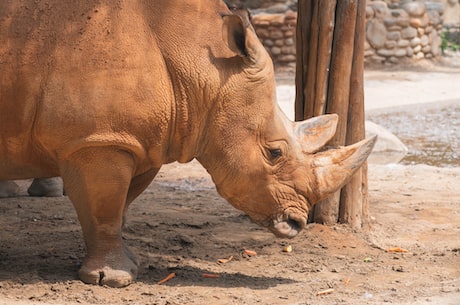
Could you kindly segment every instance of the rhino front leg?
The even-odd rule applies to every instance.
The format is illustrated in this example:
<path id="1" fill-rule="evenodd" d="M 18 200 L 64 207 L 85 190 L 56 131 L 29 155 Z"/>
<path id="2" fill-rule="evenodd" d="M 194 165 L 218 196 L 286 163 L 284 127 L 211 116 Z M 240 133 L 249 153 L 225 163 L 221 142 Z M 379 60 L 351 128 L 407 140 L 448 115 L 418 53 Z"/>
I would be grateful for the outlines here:
<path id="1" fill-rule="evenodd" d="M 79 273 L 80 279 L 86 283 L 106 285 L 113 287 L 121 287 L 129 285 L 136 277 L 138 263 L 133 254 L 123 242 L 121 233 L 122 221 L 131 180 L 135 169 L 133 158 L 130 153 L 112 148 L 97 147 L 99 148 L 88 148 L 74 153 L 61 163 L 61 171 L 67 193 L 75 208 L 81 225 L 86 246 L 87 253 Z"/>

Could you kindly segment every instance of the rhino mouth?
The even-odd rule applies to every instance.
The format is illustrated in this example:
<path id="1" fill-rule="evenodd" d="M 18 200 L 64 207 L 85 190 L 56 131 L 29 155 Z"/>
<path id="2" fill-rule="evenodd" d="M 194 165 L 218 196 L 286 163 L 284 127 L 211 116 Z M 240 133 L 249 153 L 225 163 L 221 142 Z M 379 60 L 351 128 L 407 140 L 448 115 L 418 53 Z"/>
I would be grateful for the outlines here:
<path id="1" fill-rule="evenodd" d="M 305 217 L 294 215 L 288 215 L 282 218 L 274 220 L 272 226 L 270 226 L 270 230 L 278 237 L 287 238 L 292 238 L 296 236 L 300 231 L 306 227 L 307 221 Z"/>

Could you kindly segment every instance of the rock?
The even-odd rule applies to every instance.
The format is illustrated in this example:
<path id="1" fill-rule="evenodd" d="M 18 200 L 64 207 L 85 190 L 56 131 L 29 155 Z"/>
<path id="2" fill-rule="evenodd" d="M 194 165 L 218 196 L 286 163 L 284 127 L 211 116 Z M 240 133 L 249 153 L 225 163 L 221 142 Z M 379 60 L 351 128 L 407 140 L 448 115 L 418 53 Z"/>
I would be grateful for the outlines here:
<path id="1" fill-rule="evenodd" d="M 285 45 L 288 46 L 294 46 L 295 44 L 294 39 L 292 38 L 289 38 L 285 39 Z"/>
<path id="2" fill-rule="evenodd" d="M 393 49 L 395 48 L 397 44 L 396 41 L 391 40 L 387 40 L 385 43 L 385 48 L 388 49 Z"/>
<path id="3" fill-rule="evenodd" d="M 379 49 L 378 51 L 377 49 L 377 54 L 381 56 L 387 57 L 394 56 L 395 54 L 395 50 L 389 49 Z"/>
<path id="4" fill-rule="evenodd" d="M 442 24 L 442 20 L 440 15 L 438 11 L 434 10 L 430 10 L 429 12 L 428 10 L 428 16 L 430 23 L 430 24 L 435 25 Z"/>
<path id="5" fill-rule="evenodd" d="M 427 11 L 435 11 L 439 14 L 442 15 L 444 12 L 444 7 L 443 3 L 428 1 L 426 1 L 426 7 Z"/>
<path id="6" fill-rule="evenodd" d="M 373 49 L 367 49 L 366 51 L 365 49 L 364 55 L 365 57 L 369 57 L 370 56 L 375 55 L 375 50 Z"/>
<path id="7" fill-rule="evenodd" d="M 418 59 L 422 59 L 426 56 L 425 55 L 423 52 L 420 52 L 416 53 L 415 58 Z M 415 50 L 414 48 L 414 52 L 417 52 Z"/>
<path id="8" fill-rule="evenodd" d="M 295 35 L 295 31 L 293 30 L 287 30 L 284 32 L 284 36 L 287 37 L 294 37 Z"/>
<path id="9" fill-rule="evenodd" d="M 405 11 L 401 9 L 396 9 L 391 11 L 391 15 L 395 18 L 396 24 L 401 26 L 402 27 L 407 27 L 409 24 L 410 19 L 408 13 Z"/>
<path id="10" fill-rule="evenodd" d="M 374 15 L 374 11 L 372 7 L 368 5 L 366 7 L 366 19 L 368 20 L 374 17 L 375 13 Z"/>
<path id="11" fill-rule="evenodd" d="M 384 45 L 386 40 L 387 32 L 387 31 L 383 23 L 375 19 L 368 21 L 366 35 L 367 40 L 372 47 L 376 49 L 382 48 Z"/>
<path id="12" fill-rule="evenodd" d="M 406 49 L 407 55 L 408 57 L 412 57 L 414 53 L 413 49 L 411 47 L 407 47 Z"/>
<path id="13" fill-rule="evenodd" d="M 368 159 L 368 163 L 380 164 L 397 163 L 403 159 L 406 155 L 409 149 L 393 134 L 383 127 L 374 123 L 370 121 L 366 121 L 365 124 L 366 133 L 366 137 L 377 135 L 378 139 L 371 154 Z"/>
<path id="14" fill-rule="evenodd" d="M 395 52 L 395 56 L 398 57 L 403 57 L 407 55 L 407 53 L 406 49 L 397 49 Z"/>
<path id="15" fill-rule="evenodd" d="M 373 55 L 369 58 L 374 62 L 383 63 L 386 59 L 386 57 L 377 55 Z"/>
<path id="16" fill-rule="evenodd" d="M 406 2 L 401 4 L 401 7 L 412 17 L 421 17 L 426 11 L 426 6 L 424 2 L 418 1 L 413 1 L 415 2 L 409 1 L 411 2 Z"/>
<path id="17" fill-rule="evenodd" d="M 278 39 L 283 38 L 283 32 L 281 30 L 273 29 L 271 30 L 270 31 L 270 38 L 273 39 Z"/>
<path id="18" fill-rule="evenodd" d="M 397 45 L 398 47 L 403 48 L 408 47 L 410 44 L 409 40 L 400 39 L 402 40 L 398 40 Z"/>
<path id="19" fill-rule="evenodd" d="M 414 38 L 410 40 L 410 46 L 412 47 L 416 47 L 414 46 L 420 45 L 421 41 L 419 37 L 414 37 Z"/>
<path id="20" fill-rule="evenodd" d="M 371 49 L 371 47 L 366 39 L 364 42 L 364 49 L 367 50 Z"/>
<path id="21" fill-rule="evenodd" d="M 274 45 L 277 46 L 281 48 L 283 45 L 284 47 L 284 40 L 282 39 L 277 39 L 276 41 L 275 39 Z"/>
<path id="22" fill-rule="evenodd" d="M 431 34 L 431 53 L 435 56 L 441 55 L 442 51 L 441 48 L 442 40 L 440 36 L 437 31 L 433 31 Z"/>
<path id="23" fill-rule="evenodd" d="M 292 62 L 296 60 L 296 56 L 294 55 L 286 54 L 288 55 L 280 55 L 277 59 L 278 61 L 283 62 Z"/>
<path id="24" fill-rule="evenodd" d="M 401 37 L 404 39 L 411 39 L 417 36 L 417 30 L 415 28 L 411 27 L 405 27 L 401 32 Z"/>
<path id="25" fill-rule="evenodd" d="M 429 41 L 429 39 L 427 35 L 423 35 L 420 39 L 420 43 L 423 47 L 424 46 L 428 45 Z"/>
<path id="26" fill-rule="evenodd" d="M 383 1 L 371 1 L 373 2 L 368 2 L 369 4 L 372 8 L 373 9 L 375 18 L 380 19 L 381 19 L 389 15 L 389 10 L 387 4 Z"/>
<path id="27" fill-rule="evenodd" d="M 269 39 L 265 39 L 264 41 L 264 45 L 268 47 L 270 47 L 274 45 L 274 44 L 273 40 Z"/>
<path id="28" fill-rule="evenodd" d="M 285 15 L 285 20 L 288 24 L 289 23 L 292 21 L 296 22 L 297 20 L 297 13 L 291 10 L 288 10 Z"/>
<path id="29" fill-rule="evenodd" d="M 284 54 L 296 54 L 296 50 L 295 46 L 284 46 L 281 48 L 281 52 Z"/>
<path id="30" fill-rule="evenodd" d="M 387 35 L 387 39 L 389 40 L 393 40 L 398 41 L 401 37 L 401 35 L 399 31 L 391 31 L 393 32 L 388 32 Z"/>
<path id="31" fill-rule="evenodd" d="M 287 5 L 279 3 L 269 7 L 266 9 L 265 10 L 266 13 L 271 14 L 285 13 L 289 8 Z"/>
<path id="32" fill-rule="evenodd" d="M 387 59 L 388 63 L 395 64 L 397 64 L 399 60 L 398 59 L 396 56 L 392 56 Z"/>
<path id="33" fill-rule="evenodd" d="M 423 14 L 425 15 L 419 18 L 410 18 L 409 23 L 409 25 L 415 28 L 422 28 L 427 26 L 428 22 L 428 18 L 426 14 Z"/>
<path id="34" fill-rule="evenodd" d="M 271 50 L 271 54 L 276 55 L 282 54 L 281 53 L 281 48 L 274 46 L 276 47 L 273 47 L 269 50 Z"/>
<path id="35" fill-rule="evenodd" d="M 426 54 L 431 52 L 431 46 L 429 45 L 425 45 L 427 46 L 422 47 L 422 52 Z"/>

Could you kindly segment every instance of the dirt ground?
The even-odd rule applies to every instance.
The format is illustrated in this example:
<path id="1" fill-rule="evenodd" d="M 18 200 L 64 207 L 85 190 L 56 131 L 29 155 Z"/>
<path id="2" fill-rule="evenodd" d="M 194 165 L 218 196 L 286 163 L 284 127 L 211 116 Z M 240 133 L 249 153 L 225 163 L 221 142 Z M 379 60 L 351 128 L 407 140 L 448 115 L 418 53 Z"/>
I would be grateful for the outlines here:
<path id="1" fill-rule="evenodd" d="M 0 305 L 59 304 L 324 304 L 460 304 L 460 167 L 441 168 L 422 165 L 369 165 L 370 208 L 372 217 L 370 229 L 357 233 L 343 225 L 329 226 L 311 224 L 297 238 L 290 240 L 276 239 L 272 234 L 254 224 L 218 196 L 206 171 L 196 161 L 186 165 L 172 164 L 165 166 L 154 182 L 131 206 L 124 236 L 128 244 L 138 255 L 141 263 L 137 282 L 125 288 L 117 289 L 82 284 L 76 276 L 84 251 L 80 227 L 68 197 L 54 198 L 36 198 L 25 196 L 0 200 Z M 386 252 L 391 247 L 400 247 L 409 250 L 403 253 Z M 176 276 L 160 286 L 157 282 L 173 272 Z M 249 256 L 243 252 L 248 249 L 257 252 L 257 256 Z M 282 252 L 287 245 L 292 246 L 292 253 Z M 234 258 L 225 264 L 217 261 L 230 257 Z M 204 277 L 203 274 L 215 274 L 219 277 Z"/>

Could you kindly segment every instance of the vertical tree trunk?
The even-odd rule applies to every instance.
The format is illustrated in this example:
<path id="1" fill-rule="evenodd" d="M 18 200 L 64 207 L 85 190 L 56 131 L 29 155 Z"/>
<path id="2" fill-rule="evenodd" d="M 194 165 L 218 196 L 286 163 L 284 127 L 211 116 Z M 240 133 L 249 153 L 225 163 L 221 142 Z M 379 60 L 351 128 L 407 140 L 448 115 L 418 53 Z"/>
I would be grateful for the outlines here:
<path id="1" fill-rule="evenodd" d="M 363 78 L 364 55 L 365 15 L 365 0 L 327 0 L 323 1 L 307 0 L 298 0 L 297 42 L 296 97 L 295 107 L 296 121 L 327 113 L 337 113 L 339 117 L 337 132 L 330 144 L 336 146 L 351 144 L 364 138 L 364 101 Z M 310 221 L 330 224 L 338 221 L 351 224 L 355 229 L 367 223 L 368 212 L 367 195 L 367 169 L 365 165 L 343 189 L 322 202 L 316 205 L 310 215 Z"/>

